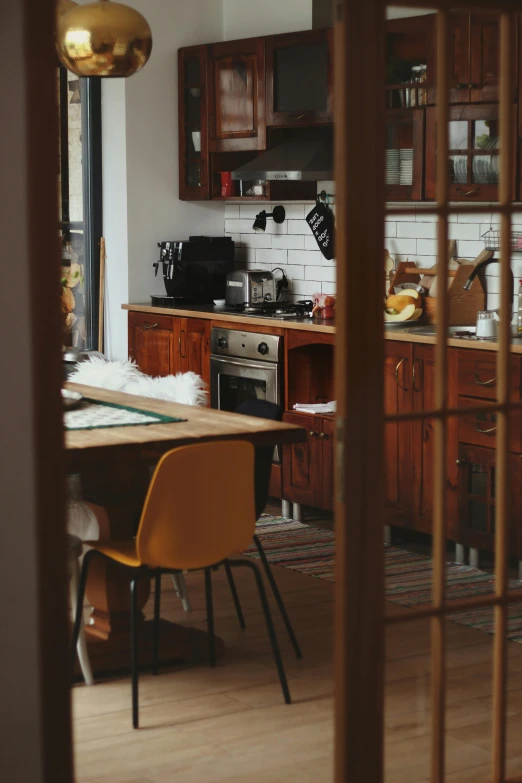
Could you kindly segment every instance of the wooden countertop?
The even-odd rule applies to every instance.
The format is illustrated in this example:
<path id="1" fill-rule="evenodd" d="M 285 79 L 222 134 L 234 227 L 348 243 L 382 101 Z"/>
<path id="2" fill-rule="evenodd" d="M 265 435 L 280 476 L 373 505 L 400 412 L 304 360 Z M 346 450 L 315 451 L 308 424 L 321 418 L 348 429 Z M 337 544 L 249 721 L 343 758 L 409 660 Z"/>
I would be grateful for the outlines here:
<path id="1" fill-rule="evenodd" d="M 301 331 L 313 331 L 319 333 L 335 334 L 335 324 L 308 318 L 296 319 L 259 318 L 232 313 L 207 305 L 182 308 L 169 308 L 155 307 L 145 304 L 123 304 L 122 309 L 130 311 L 180 317 L 195 317 L 220 322 L 255 325 L 262 327 L 270 326 Z M 413 333 L 402 327 L 386 327 L 385 332 L 385 339 L 403 342 L 426 344 L 435 344 L 436 340 L 434 336 Z M 449 338 L 447 344 L 451 347 L 488 351 L 495 351 L 498 343 L 490 341 L 469 340 L 456 338 Z M 522 338 L 512 338 L 511 353 L 522 354 Z"/>
<path id="2" fill-rule="evenodd" d="M 294 319 L 260 318 L 227 311 L 210 305 L 190 306 L 183 308 L 173 308 L 155 307 L 145 304 L 123 304 L 122 309 L 136 312 L 149 313 L 155 313 L 159 315 L 167 315 L 179 317 L 194 317 L 221 322 L 255 325 L 263 327 L 271 326 L 288 329 L 311 330 L 318 332 L 335 334 L 335 327 L 331 321 L 323 321 L 307 318 Z"/>

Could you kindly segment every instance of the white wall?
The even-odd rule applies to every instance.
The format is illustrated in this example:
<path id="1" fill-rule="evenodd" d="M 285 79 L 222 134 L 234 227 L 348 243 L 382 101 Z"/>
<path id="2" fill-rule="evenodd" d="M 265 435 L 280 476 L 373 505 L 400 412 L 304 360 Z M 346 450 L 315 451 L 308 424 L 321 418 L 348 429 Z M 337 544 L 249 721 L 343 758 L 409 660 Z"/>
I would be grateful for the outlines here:
<path id="1" fill-rule="evenodd" d="M 157 258 L 157 241 L 188 238 L 189 234 L 223 234 L 224 204 L 181 202 L 178 197 L 178 166 L 177 51 L 180 47 L 223 40 L 223 0 L 129 0 L 128 4 L 136 8 L 146 16 L 153 33 L 153 48 L 150 60 L 142 71 L 128 79 L 104 84 L 103 95 L 104 193 L 104 231 L 107 241 L 107 301 L 110 308 L 106 351 L 113 359 L 127 356 L 126 313 L 119 311 L 123 302 L 146 302 L 151 293 L 164 293 L 162 278 L 155 279 L 152 264 Z"/>
<path id="2" fill-rule="evenodd" d="M 276 34 L 312 28 L 312 0 L 223 0 L 224 20 L 224 40 L 231 40 L 241 38 Z"/>

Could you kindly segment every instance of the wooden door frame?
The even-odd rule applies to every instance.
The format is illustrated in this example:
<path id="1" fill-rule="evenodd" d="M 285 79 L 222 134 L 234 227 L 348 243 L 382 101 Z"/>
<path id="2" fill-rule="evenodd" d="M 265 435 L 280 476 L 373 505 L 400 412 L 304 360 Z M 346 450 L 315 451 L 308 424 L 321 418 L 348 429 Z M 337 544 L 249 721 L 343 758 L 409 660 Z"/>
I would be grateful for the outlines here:
<path id="1" fill-rule="evenodd" d="M 384 419 L 383 412 L 383 370 L 384 364 L 383 309 L 380 295 L 361 298 L 350 293 L 356 290 L 383 291 L 382 257 L 384 244 L 385 166 L 385 5 L 383 0 L 338 0 L 335 4 L 335 113 L 337 302 L 335 363 L 337 412 L 336 431 L 336 574 L 334 662 L 335 692 L 335 783 L 371 781 L 377 783 L 383 778 L 384 577 L 383 518 L 384 497 L 383 470 Z M 365 63 L 364 78 L 360 77 L 361 63 Z M 354 113 L 353 107 L 363 107 L 365 111 Z M 364 264 L 352 263 L 355 258 L 364 259 Z"/>
<path id="2" fill-rule="evenodd" d="M 10 779 L 38 780 L 42 783 L 65 783 L 73 779 L 70 714 L 67 596 L 67 552 L 65 532 L 63 426 L 60 390 L 63 370 L 61 351 L 60 266 L 57 224 L 58 125 L 57 62 L 54 48 L 55 0 L 22 0 L 3 4 L 0 14 L 8 67 L 0 81 L 4 109 L 9 119 L 2 137 L 2 212 L 0 219 L 4 257 L 10 260 L 3 272 L 4 295 L 0 318 L 5 337 L 0 415 L 4 433 L 11 439 L 14 420 L 17 438 L 3 445 L 5 465 L 0 473 L 4 530 L 0 555 L 0 587 L 3 596 L 0 617 L 3 657 L 0 673 L 2 724 L 1 767 Z M 18 490 L 18 475 L 24 476 L 24 497 Z"/>

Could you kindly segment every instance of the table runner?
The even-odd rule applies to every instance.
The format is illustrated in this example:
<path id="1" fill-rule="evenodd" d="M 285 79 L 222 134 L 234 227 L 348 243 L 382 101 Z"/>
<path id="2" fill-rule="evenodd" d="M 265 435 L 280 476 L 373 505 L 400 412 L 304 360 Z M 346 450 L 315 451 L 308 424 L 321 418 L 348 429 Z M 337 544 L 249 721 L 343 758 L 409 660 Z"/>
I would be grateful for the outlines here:
<path id="1" fill-rule="evenodd" d="M 64 412 L 64 426 L 66 430 L 79 430 L 155 424 L 160 423 L 170 423 L 186 421 L 186 419 L 178 418 L 123 405 L 84 398 L 78 408 Z"/>

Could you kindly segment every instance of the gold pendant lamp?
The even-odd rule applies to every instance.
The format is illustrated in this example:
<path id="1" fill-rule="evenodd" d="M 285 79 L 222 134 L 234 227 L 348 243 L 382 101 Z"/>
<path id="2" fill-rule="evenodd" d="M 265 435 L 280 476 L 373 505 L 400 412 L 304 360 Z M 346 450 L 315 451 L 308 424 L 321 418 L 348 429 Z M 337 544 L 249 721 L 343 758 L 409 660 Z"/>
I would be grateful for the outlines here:
<path id="1" fill-rule="evenodd" d="M 128 77 L 140 70 L 148 61 L 152 48 L 152 35 L 148 22 L 138 11 L 121 3 L 104 0 L 78 5 L 70 0 L 66 0 L 58 5 L 56 49 L 61 63 L 70 71 L 79 76 Z"/>

